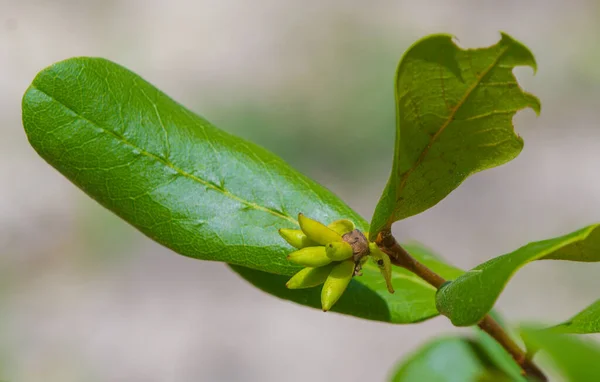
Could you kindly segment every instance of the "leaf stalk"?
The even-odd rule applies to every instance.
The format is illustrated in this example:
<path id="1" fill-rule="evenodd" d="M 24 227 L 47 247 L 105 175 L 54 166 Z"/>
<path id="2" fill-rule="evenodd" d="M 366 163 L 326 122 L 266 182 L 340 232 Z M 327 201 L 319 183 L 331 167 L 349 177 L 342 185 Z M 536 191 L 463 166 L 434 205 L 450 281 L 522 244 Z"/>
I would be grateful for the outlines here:
<path id="1" fill-rule="evenodd" d="M 389 255 L 392 264 L 404 268 L 413 273 L 437 289 L 439 289 L 446 281 L 446 280 L 410 255 L 396 240 L 389 230 L 379 232 L 376 239 L 376 243 L 382 251 Z M 500 344 L 512 357 L 521 367 L 523 375 L 544 382 L 549 380 L 533 361 L 527 357 L 525 352 L 519 347 L 497 321 L 493 319 L 490 315 L 486 315 L 478 324 L 479 328 L 488 334 Z"/>

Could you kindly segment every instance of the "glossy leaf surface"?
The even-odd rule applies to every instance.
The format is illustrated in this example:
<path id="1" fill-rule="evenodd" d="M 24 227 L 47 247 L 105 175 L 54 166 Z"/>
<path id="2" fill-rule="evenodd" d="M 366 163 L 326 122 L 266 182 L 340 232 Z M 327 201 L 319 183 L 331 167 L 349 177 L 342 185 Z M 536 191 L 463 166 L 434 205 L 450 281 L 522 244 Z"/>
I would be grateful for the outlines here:
<path id="1" fill-rule="evenodd" d="M 23 123 L 31 144 L 44 159 L 95 200 L 134 226 L 149 237 L 181 254 L 200 259 L 226 262 L 265 291 L 309 305 L 313 304 L 312 295 L 319 290 L 291 291 L 284 288 L 286 280 L 301 268 L 286 260 L 286 255 L 295 250 L 278 235 L 278 228 L 299 228 L 296 218 L 299 212 L 326 224 L 344 218 L 354 221 L 359 229 L 367 231 L 367 223 L 333 193 L 296 171 L 281 159 L 265 149 L 220 130 L 173 100 L 134 73 L 112 62 L 97 58 L 74 58 L 53 65 L 39 73 L 23 98 Z M 390 296 L 378 271 L 367 267 L 364 276 L 353 280 L 336 310 L 343 313 L 398 323 L 420 321 L 436 315 L 433 288 L 409 272 L 399 271 L 393 276 L 400 292 Z M 445 275 L 461 272 L 432 257 L 431 263 Z"/>
<path id="2" fill-rule="evenodd" d="M 361 218 L 328 190 L 294 170 L 282 160 L 265 149 L 220 130 L 174 101 L 137 75 L 110 61 L 94 58 L 74 58 L 56 64 L 40 72 L 23 98 L 23 121 L 30 143 L 44 159 L 90 196 L 153 239 L 183 255 L 208 260 L 222 261 L 274 273 L 287 274 L 299 269 L 285 259 L 289 247 L 276 232 L 278 228 L 298 228 L 296 217 L 300 211 L 325 222 L 343 218 L 356 220 Z"/>

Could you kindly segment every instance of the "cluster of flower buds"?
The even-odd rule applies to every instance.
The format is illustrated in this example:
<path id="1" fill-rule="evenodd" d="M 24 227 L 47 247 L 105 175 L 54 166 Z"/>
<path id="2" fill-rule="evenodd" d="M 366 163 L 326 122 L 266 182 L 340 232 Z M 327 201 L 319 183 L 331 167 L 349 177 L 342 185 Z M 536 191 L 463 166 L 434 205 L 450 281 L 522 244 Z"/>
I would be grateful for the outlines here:
<path id="1" fill-rule="evenodd" d="M 379 249 L 375 243 L 368 243 L 368 249 L 363 253 L 358 254 L 345 238 L 356 231 L 367 242 L 365 236 L 355 229 L 355 225 L 352 221 L 345 219 L 338 220 L 326 226 L 299 213 L 298 219 L 301 230 L 287 229 L 280 229 L 279 233 L 287 242 L 298 250 L 288 255 L 288 260 L 305 267 L 291 278 L 286 285 L 289 289 L 298 289 L 315 287 L 323 284 L 321 295 L 321 303 L 323 311 L 328 311 L 339 299 L 345 291 L 353 276 L 360 275 L 360 270 L 368 255 L 372 256 L 385 279 L 389 292 L 394 293 L 391 284 L 391 265 L 389 257 Z"/>

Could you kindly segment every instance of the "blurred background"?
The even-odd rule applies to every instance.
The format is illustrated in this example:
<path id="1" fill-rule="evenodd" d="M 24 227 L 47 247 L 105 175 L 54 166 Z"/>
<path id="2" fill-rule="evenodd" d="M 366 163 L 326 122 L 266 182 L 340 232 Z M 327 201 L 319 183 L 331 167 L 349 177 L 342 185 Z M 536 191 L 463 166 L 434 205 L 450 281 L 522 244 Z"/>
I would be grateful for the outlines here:
<path id="1" fill-rule="evenodd" d="M 420 325 L 392 326 L 313 310 L 279 300 L 252 288 L 221 264 L 187 259 L 159 246 L 95 203 L 39 158 L 27 142 L 20 119 L 20 98 L 37 72 L 56 61 L 79 55 L 104 56 L 133 70 L 183 104 L 221 128 L 261 144 L 328 187 L 369 219 L 388 176 L 393 150 L 394 123 L 393 82 L 395 67 L 404 50 L 416 39 L 433 32 L 453 33 L 464 48 L 494 45 L 502 29 L 530 47 L 538 59 L 538 74 L 521 67 L 515 72 L 525 88 L 542 99 L 542 115 L 537 119 L 531 110 L 518 113 L 514 124 L 526 143 L 523 153 L 511 163 L 474 176 L 433 209 L 395 225 L 397 237 L 423 242 L 456 265 L 467 268 L 532 241 L 569 232 L 600 220 L 600 64 L 600 3 L 596 1 L 384 1 L 176 0 L 88 1 L 0 0 L 0 380 L 19 381 L 383 381 L 399 359 L 436 334 L 456 331 L 444 317 Z M 600 265 L 540 261 L 520 271 L 499 300 L 499 309 L 514 322 L 534 320 L 555 324 L 599 298 Z M 349 163 L 362 174 L 349 173 Z"/>

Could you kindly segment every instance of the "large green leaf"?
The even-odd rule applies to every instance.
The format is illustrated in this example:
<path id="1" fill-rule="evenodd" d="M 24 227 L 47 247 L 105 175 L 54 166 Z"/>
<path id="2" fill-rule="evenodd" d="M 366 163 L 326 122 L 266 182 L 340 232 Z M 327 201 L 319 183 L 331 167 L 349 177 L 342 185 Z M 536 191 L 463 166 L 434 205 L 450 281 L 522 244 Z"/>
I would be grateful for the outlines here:
<path id="1" fill-rule="evenodd" d="M 522 329 L 522 336 L 528 347 L 541 350 L 538 354 L 544 354 L 550 357 L 552 364 L 563 374 L 567 381 L 572 382 L 585 382 L 600 381 L 600 344 L 572 335 L 545 330 L 540 330 L 529 328 Z"/>
<path id="2" fill-rule="evenodd" d="M 589 334 L 590 333 L 600 333 L 600 299 L 589 306 L 568 320 L 552 328 L 554 330 L 565 333 Z"/>
<path id="3" fill-rule="evenodd" d="M 394 382 L 457 382 L 500 381 L 524 381 L 518 373 L 515 379 L 506 374 L 493 363 L 477 341 L 459 337 L 441 337 L 423 346 L 401 363 L 394 372 L 391 379 Z"/>
<path id="4" fill-rule="evenodd" d="M 299 268 L 285 260 L 290 247 L 278 236 L 277 229 L 283 227 L 297 228 L 296 216 L 300 211 L 323 222 L 345 217 L 356 221 L 362 219 L 331 192 L 296 171 L 275 155 L 256 145 L 222 131 L 177 103 L 135 74 L 112 62 L 97 58 L 74 58 L 56 64 L 39 73 L 23 98 L 23 121 L 30 143 L 44 159 L 90 196 L 153 239 L 183 255 L 208 260 L 222 261 L 274 273 L 289 274 Z"/>
<path id="5" fill-rule="evenodd" d="M 524 246 L 511 253 L 492 259 L 467 272 L 450 283 L 444 285 L 438 292 L 436 298 L 437 307 L 440 312 L 450 318 L 453 324 L 459 326 L 467 326 L 476 324 L 491 310 L 495 302 L 507 283 L 515 272 L 530 261 L 545 259 L 577 261 L 582 262 L 593 262 L 600 261 L 600 224 L 595 224 L 561 237 L 531 243 Z"/>
<path id="6" fill-rule="evenodd" d="M 435 306 L 435 289 L 411 272 L 395 266 L 392 271 L 392 280 L 396 293 L 390 294 L 387 290 L 385 282 L 376 266 L 368 262 L 363 269 L 363 276 L 355 277 L 342 297 L 333 307 L 332 311 L 351 315 L 367 319 L 400 324 L 418 322 L 434 317 L 439 314 Z M 321 309 L 320 295 L 320 288 L 315 288 L 299 290 L 290 290 L 285 287 L 285 283 L 289 277 L 271 274 L 237 266 L 232 266 L 233 270 L 246 280 L 262 290 L 275 296 L 314 308 Z M 425 248 L 417 244 L 405 244 L 404 247 L 416 258 L 442 276 L 448 278 L 458 277 L 462 271 L 445 263 Z"/>
<path id="7" fill-rule="evenodd" d="M 512 72 L 513 67 L 525 65 L 536 69 L 535 59 L 528 48 L 503 33 L 501 40 L 489 48 L 464 50 L 455 45 L 450 35 L 433 35 L 416 42 L 404 55 L 398 67 L 395 87 L 397 123 L 394 162 L 389 180 L 372 218 L 370 233 L 372 240 L 379 231 L 390 229 L 392 223 L 419 213 L 435 205 L 463 182 L 471 174 L 506 163 L 516 157 L 523 147 L 523 140 L 513 131 L 512 118 L 517 111 L 529 107 L 540 113 L 540 102 L 536 97 L 521 90 Z"/>
<path id="8" fill-rule="evenodd" d="M 366 231 L 367 223 L 331 192 L 294 170 L 281 159 L 262 148 L 220 130 L 174 101 L 137 75 L 111 61 L 95 58 L 74 58 L 56 64 L 39 73 L 23 98 L 23 121 L 30 143 L 44 159 L 90 196 L 153 239 L 181 254 L 200 259 L 231 263 L 238 272 L 261 288 L 293 300 L 312 302 L 306 295 L 315 296 L 317 289 L 306 291 L 289 291 L 284 288 L 285 280 L 300 268 L 285 260 L 293 249 L 276 233 L 279 227 L 297 227 L 296 215 L 300 212 L 325 223 L 344 217 L 353 220 L 359 228 Z M 423 320 L 437 314 L 434 304 L 434 289 L 415 276 L 405 271 L 396 271 L 394 282 L 400 291 L 393 295 L 384 292 L 384 279 L 368 266 L 364 276 L 353 282 L 336 309 L 344 313 L 392 322 L 411 322 Z M 431 257 L 434 267 L 444 274 L 456 275 L 458 271 Z"/>

